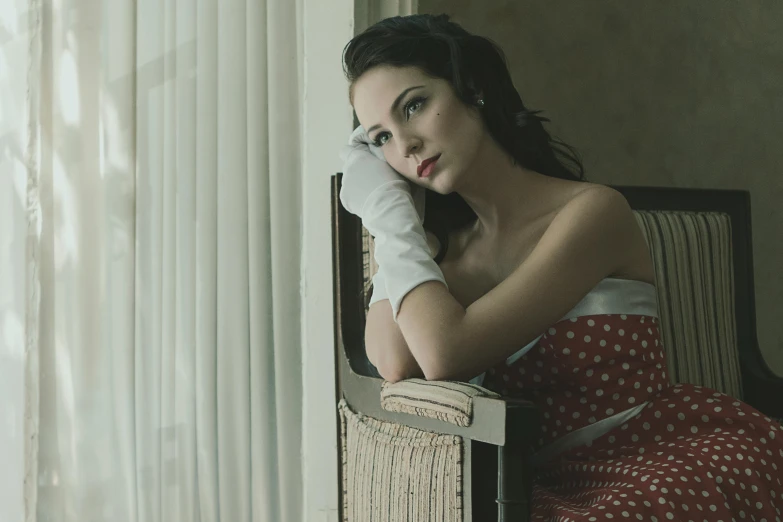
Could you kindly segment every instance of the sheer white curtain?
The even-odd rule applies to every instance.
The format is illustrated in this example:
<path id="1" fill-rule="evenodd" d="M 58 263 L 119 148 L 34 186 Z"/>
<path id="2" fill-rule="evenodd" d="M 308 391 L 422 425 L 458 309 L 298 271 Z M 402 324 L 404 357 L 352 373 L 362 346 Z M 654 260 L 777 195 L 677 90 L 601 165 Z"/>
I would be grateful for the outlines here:
<path id="1" fill-rule="evenodd" d="M 302 358 L 300 313 L 302 28 L 301 3 L 287 0 L 10 0 L 2 10 L 26 37 L 12 52 L 19 62 L 0 61 L 1 74 L 23 76 L 25 87 L 1 105 L 26 126 L 9 138 L 4 156 L 1 204 L 3 267 L 0 290 L 6 345 L 25 347 L 5 356 L 24 363 L 25 518 L 61 522 L 116 521 L 285 521 L 301 519 Z"/>

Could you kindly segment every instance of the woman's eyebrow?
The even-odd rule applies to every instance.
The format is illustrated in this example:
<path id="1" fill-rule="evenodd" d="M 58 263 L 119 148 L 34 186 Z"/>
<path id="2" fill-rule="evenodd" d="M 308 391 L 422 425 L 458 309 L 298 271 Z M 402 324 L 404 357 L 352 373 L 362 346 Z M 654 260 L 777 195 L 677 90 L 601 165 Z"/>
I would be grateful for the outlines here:
<path id="1" fill-rule="evenodd" d="M 411 91 L 417 89 L 423 88 L 426 86 L 420 85 L 419 86 L 415 86 L 407 88 L 399 95 L 391 105 L 390 114 L 396 111 L 397 107 L 404 97 Z M 374 130 L 381 127 L 380 123 L 371 127 L 366 131 L 368 134 Z"/>

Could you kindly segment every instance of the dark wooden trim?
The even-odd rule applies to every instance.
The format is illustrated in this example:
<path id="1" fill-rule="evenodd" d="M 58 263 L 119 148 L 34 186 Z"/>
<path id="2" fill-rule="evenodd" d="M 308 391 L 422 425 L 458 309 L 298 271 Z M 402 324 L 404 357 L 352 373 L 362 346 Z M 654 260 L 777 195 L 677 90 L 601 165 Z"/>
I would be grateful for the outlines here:
<path id="1" fill-rule="evenodd" d="M 336 219 L 339 202 L 334 195 L 340 193 L 336 189 L 338 181 L 334 175 L 331 180 L 331 216 L 333 283 L 333 316 L 334 356 L 334 367 L 336 371 L 335 382 L 335 405 L 339 404 L 342 396 L 341 388 L 340 353 L 342 343 L 340 327 L 342 316 L 340 312 L 340 294 L 339 287 L 341 268 L 339 261 L 338 230 Z M 340 522 L 346 518 L 343 507 L 343 495 L 342 436 L 342 425 L 339 412 L 335 406 L 334 413 L 336 417 L 337 435 L 336 433 L 337 449 L 335 457 L 337 461 L 338 487 L 338 515 Z"/>
<path id="2" fill-rule="evenodd" d="M 532 458 L 536 440 L 540 432 L 540 420 L 539 413 L 532 415 L 524 410 L 520 404 L 509 402 L 507 416 L 506 433 L 507 445 L 498 448 L 497 456 L 498 466 L 498 521 L 503 522 L 510 521 L 527 522 L 532 511 L 532 496 L 534 475 L 533 470 Z"/>
<path id="3" fill-rule="evenodd" d="M 739 190 L 662 187 L 638 186 L 610 185 L 625 196 L 632 208 L 640 210 L 685 211 L 701 212 L 718 211 L 730 213 L 741 205 L 741 200 L 749 192 Z"/>
<path id="4" fill-rule="evenodd" d="M 356 372 L 363 375 L 374 375 L 373 368 L 366 356 L 363 336 L 365 323 L 365 314 L 363 297 L 362 232 L 361 220 L 349 213 L 339 202 L 339 192 L 342 175 L 338 173 L 333 179 L 332 192 L 333 207 L 337 210 L 333 213 L 334 227 L 336 235 L 337 264 L 340 268 L 337 274 L 335 290 L 339 295 L 339 310 L 340 318 L 351 318 L 351 321 L 339 320 L 338 341 L 348 358 L 351 368 Z"/>
<path id="5" fill-rule="evenodd" d="M 471 463 L 472 467 L 470 471 L 472 482 L 470 489 L 464 489 L 465 494 L 469 493 L 472 506 L 472 522 L 498 522 L 498 505 L 496 501 L 498 495 L 497 488 L 498 467 L 497 446 L 477 441 L 469 441 L 472 455 Z"/>

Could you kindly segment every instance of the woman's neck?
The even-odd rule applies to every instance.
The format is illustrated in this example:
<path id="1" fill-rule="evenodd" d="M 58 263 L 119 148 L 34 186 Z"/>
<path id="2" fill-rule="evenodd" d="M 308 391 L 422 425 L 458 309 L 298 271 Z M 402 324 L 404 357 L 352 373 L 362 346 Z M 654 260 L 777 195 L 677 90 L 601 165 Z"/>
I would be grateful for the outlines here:
<path id="1" fill-rule="evenodd" d="M 494 140 L 490 140 L 478 156 L 474 167 L 469 170 L 464 181 L 456 190 L 479 217 L 475 227 L 478 234 L 487 237 L 498 237 L 518 228 L 542 213 L 544 209 L 551 206 L 547 191 L 556 179 L 531 171 L 513 163 L 512 159 Z"/>

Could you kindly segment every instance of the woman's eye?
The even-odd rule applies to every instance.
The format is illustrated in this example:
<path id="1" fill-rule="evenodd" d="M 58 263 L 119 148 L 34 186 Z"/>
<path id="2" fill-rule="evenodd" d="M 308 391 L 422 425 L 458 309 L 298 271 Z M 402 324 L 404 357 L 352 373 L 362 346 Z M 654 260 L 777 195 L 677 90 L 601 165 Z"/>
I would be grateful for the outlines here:
<path id="1" fill-rule="evenodd" d="M 382 139 L 382 138 L 388 136 L 388 133 L 382 132 L 384 133 L 379 133 L 376 137 L 373 143 L 376 147 L 382 147 L 388 140 L 389 139 L 383 140 Z"/>
<path id="2" fill-rule="evenodd" d="M 406 118 L 409 118 L 411 114 L 411 109 L 414 108 L 413 113 L 420 108 L 424 101 L 424 98 L 415 98 L 406 104 L 404 111 Z"/>
<path id="3" fill-rule="evenodd" d="M 424 98 L 414 98 L 405 105 L 403 109 L 406 119 L 410 118 L 413 112 L 419 111 L 425 100 Z M 374 146 L 381 147 L 387 143 L 390 137 L 389 133 L 384 132 L 378 134 L 373 142 Z M 384 136 L 386 139 L 384 140 Z"/>

